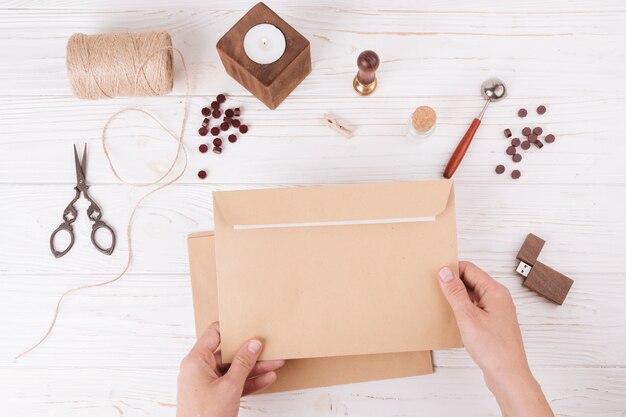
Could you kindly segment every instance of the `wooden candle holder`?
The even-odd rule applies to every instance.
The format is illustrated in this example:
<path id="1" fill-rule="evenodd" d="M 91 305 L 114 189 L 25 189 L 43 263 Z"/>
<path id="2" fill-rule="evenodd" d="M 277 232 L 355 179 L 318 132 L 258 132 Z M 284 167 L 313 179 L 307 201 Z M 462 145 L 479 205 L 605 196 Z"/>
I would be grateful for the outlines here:
<path id="1" fill-rule="evenodd" d="M 257 4 L 244 15 L 217 43 L 217 50 L 227 73 L 271 109 L 275 109 L 308 75 L 311 71 L 310 42 L 262 2 Z M 280 30 L 286 38 L 286 48 L 284 54 L 275 62 L 268 64 L 259 64 L 253 61 L 246 55 L 243 45 L 244 37 L 251 27 L 264 23 L 271 24 Z"/>

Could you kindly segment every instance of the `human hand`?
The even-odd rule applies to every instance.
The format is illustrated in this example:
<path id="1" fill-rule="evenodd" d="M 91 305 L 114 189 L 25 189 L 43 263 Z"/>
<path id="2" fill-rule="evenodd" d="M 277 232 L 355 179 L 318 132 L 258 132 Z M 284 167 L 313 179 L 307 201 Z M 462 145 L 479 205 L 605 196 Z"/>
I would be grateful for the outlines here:
<path id="1" fill-rule="evenodd" d="M 230 366 L 222 364 L 221 353 L 217 349 L 220 343 L 219 325 L 216 321 L 208 327 L 181 363 L 178 380 L 177 409 L 177 417 L 237 417 L 241 396 L 250 394 L 270 386 L 277 378 L 275 371 L 284 365 L 285 361 L 267 361 L 257 362 L 262 349 L 262 344 L 257 340 L 250 340 L 237 352 Z"/>
<path id="2" fill-rule="evenodd" d="M 460 279 L 446 266 L 439 271 L 439 280 L 444 294 L 453 310 L 465 348 L 473 360 L 482 370 L 488 387 L 495 395 L 504 415 L 508 416 L 554 416 L 538 384 L 531 373 L 525 352 L 515 307 L 509 290 L 471 262 L 459 262 Z"/>

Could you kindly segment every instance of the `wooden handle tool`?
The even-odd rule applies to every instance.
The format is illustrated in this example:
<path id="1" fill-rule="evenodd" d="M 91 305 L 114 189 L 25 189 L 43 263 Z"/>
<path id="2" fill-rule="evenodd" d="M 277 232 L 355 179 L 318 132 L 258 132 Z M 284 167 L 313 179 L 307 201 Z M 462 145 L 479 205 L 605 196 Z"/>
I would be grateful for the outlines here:
<path id="1" fill-rule="evenodd" d="M 492 78 L 485 81 L 481 86 L 481 93 L 486 102 L 479 116 L 475 118 L 454 151 L 444 171 L 443 176 L 448 179 L 452 177 L 459 166 L 468 149 L 477 130 L 480 125 L 486 110 L 490 102 L 496 102 L 501 100 L 505 97 L 507 92 L 505 84 L 499 79 Z"/>
<path id="2" fill-rule="evenodd" d="M 455 172 L 460 164 L 468 149 L 477 130 L 481 123 L 481 118 L 474 118 L 470 126 L 461 140 L 457 146 L 448 163 L 444 171 L 443 176 L 448 179 L 452 177 Z"/>

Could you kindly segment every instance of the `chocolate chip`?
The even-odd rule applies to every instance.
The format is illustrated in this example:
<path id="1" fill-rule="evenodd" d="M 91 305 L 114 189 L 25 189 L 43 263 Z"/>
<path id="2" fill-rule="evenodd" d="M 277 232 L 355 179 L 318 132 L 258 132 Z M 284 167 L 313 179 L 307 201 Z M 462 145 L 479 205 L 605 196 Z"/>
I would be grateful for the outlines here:
<path id="1" fill-rule="evenodd" d="M 539 115 L 541 115 L 545 114 L 546 110 L 546 107 L 543 105 L 539 105 L 536 110 Z"/>
<path id="2" fill-rule="evenodd" d="M 512 134 L 511 130 L 507 128 L 507 129 L 504 130 L 504 134 L 506 138 L 508 138 L 512 136 Z"/>
<path id="3" fill-rule="evenodd" d="M 229 135 L 228 138 L 229 142 L 234 143 L 237 141 L 237 136 L 233 134 Z"/>
<path id="4" fill-rule="evenodd" d="M 555 140 L 555 136 L 553 134 L 549 134 L 545 136 L 545 142 L 548 143 L 553 143 Z"/>
<path id="5" fill-rule="evenodd" d="M 542 128 L 540 127 L 536 127 L 533 129 L 533 133 L 538 136 L 540 136 L 543 132 Z"/>
<path id="6" fill-rule="evenodd" d="M 230 117 L 224 116 L 223 118 L 223 122 L 230 123 L 232 119 Z"/>
<path id="7" fill-rule="evenodd" d="M 522 155 L 520 154 L 516 154 L 512 156 L 512 158 L 513 162 L 517 163 L 521 161 L 522 159 Z"/>
<path id="8" fill-rule="evenodd" d="M 218 103 L 224 103 L 226 99 L 225 95 L 224 94 L 221 94 L 217 95 L 216 99 Z"/>
<path id="9" fill-rule="evenodd" d="M 540 140 L 536 140 L 534 143 L 534 144 L 537 148 L 541 149 L 544 145 Z"/>
<path id="10" fill-rule="evenodd" d="M 221 112 L 217 109 L 212 111 L 212 116 L 217 119 L 221 117 Z"/>
<path id="11" fill-rule="evenodd" d="M 514 170 L 511 172 L 511 176 L 513 179 L 517 179 L 520 178 L 521 174 L 522 173 L 518 170 Z"/>
<path id="12" fill-rule="evenodd" d="M 229 123 L 225 122 L 224 122 L 220 124 L 220 128 L 222 131 L 226 131 L 228 130 L 230 126 Z"/>
<path id="13" fill-rule="evenodd" d="M 516 154 L 516 148 L 514 146 L 510 146 L 506 149 L 506 153 L 511 156 Z"/>
<path id="14" fill-rule="evenodd" d="M 521 148 L 524 150 L 528 150 L 530 148 L 531 144 L 528 140 L 526 140 L 521 143 Z"/>
<path id="15" fill-rule="evenodd" d="M 202 123 L 202 127 L 206 127 L 205 128 L 209 126 L 210 120 L 211 119 L 205 118 Z"/>
<path id="16" fill-rule="evenodd" d="M 238 128 L 240 126 L 241 122 L 237 119 L 233 119 L 232 118 L 231 123 L 234 128 Z"/>
<path id="17" fill-rule="evenodd" d="M 211 104 L 211 108 L 216 110 L 220 108 L 220 104 L 216 101 L 213 101 Z"/>
<path id="18" fill-rule="evenodd" d="M 198 132 L 200 136 L 206 136 L 208 132 L 208 130 L 204 127 L 200 127 L 202 128 L 199 128 Z"/>
<path id="19" fill-rule="evenodd" d="M 213 152 L 217 154 L 221 154 L 222 152 L 222 148 L 217 146 L 213 148 Z"/>
<path id="20" fill-rule="evenodd" d="M 201 144 L 199 147 L 199 151 L 202 153 L 206 153 L 208 150 L 208 146 L 205 144 Z"/>
<path id="21" fill-rule="evenodd" d="M 505 172 L 505 167 L 502 165 L 497 165 L 495 169 L 495 171 L 497 174 L 501 174 Z"/>
<path id="22" fill-rule="evenodd" d="M 234 111 L 232 109 L 228 109 L 225 111 L 225 115 L 230 118 L 232 118 L 234 115 Z"/>
<path id="23" fill-rule="evenodd" d="M 211 114 L 211 110 L 207 107 L 203 107 L 205 108 L 202 108 L 201 112 L 203 116 L 209 116 Z"/>
<path id="24" fill-rule="evenodd" d="M 523 118 L 527 116 L 527 110 L 524 108 L 522 108 L 518 110 L 518 116 L 521 118 Z"/>
<path id="25" fill-rule="evenodd" d="M 536 142 L 538 140 L 537 135 L 533 134 L 529 134 L 531 135 L 528 135 L 528 141 L 532 143 Z"/>
<path id="26" fill-rule="evenodd" d="M 239 131 L 243 134 L 247 133 L 248 132 L 248 128 L 247 125 L 243 124 L 239 126 Z"/>
<path id="27" fill-rule="evenodd" d="M 222 143 L 222 139 L 218 138 L 214 138 L 213 143 L 214 146 L 217 147 L 221 147 L 223 142 Z"/>
<path id="28" fill-rule="evenodd" d="M 526 127 L 522 129 L 522 134 L 525 136 L 529 136 L 532 132 L 532 130 L 528 127 Z"/>
<path id="29" fill-rule="evenodd" d="M 211 129 L 210 131 L 212 136 L 216 136 L 220 134 L 220 128 L 216 126 L 212 128 Z"/>
<path id="30" fill-rule="evenodd" d="M 237 117 L 241 116 L 240 115 L 240 108 L 235 108 L 234 111 L 234 115 Z"/>
<path id="31" fill-rule="evenodd" d="M 197 174 L 200 179 L 205 179 L 207 176 L 207 174 L 205 170 L 200 170 Z"/>
<path id="32" fill-rule="evenodd" d="M 515 147 L 520 146 L 521 142 L 522 141 L 518 138 L 513 138 L 511 141 L 511 145 Z"/>

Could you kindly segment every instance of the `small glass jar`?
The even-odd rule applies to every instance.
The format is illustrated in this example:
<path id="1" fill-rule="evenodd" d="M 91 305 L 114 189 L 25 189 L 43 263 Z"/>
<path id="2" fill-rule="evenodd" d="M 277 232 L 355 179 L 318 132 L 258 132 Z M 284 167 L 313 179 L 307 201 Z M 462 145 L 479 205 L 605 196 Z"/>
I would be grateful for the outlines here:
<path id="1" fill-rule="evenodd" d="M 410 138 L 423 139 L 429 137 L 434 132 L 436 125 L 436 113 L 430 106 L 420 106 L 415 109 L 408 123 L 408 134 Z"/>

